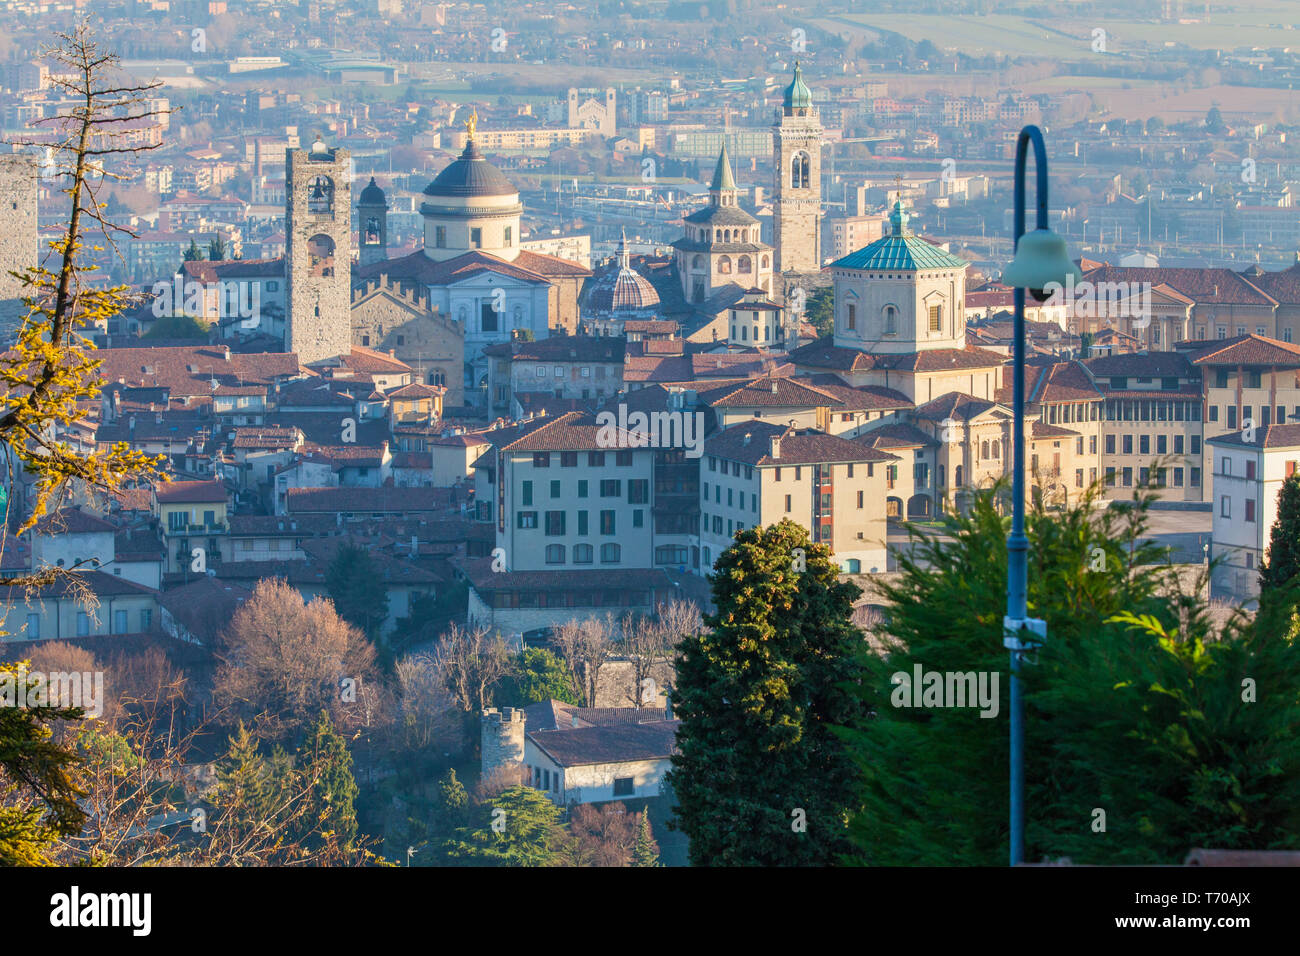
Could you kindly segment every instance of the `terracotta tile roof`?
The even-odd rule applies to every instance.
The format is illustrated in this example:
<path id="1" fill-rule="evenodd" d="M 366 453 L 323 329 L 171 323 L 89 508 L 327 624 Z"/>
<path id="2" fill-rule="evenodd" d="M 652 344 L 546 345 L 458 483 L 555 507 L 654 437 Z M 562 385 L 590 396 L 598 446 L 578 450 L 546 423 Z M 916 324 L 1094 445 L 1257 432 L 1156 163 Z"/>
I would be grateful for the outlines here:
<path id="1" fill-rule="evenodd" d="M 716 386 L 704 383 L 698 393 L 700 401 L 707 405 L 715 407 L 842 407 L 843 403 L 835 396 L 804 381 L 786 377 L 767 376 L 762 378 L 746 379 L 739 382 L 729 382 Z"/>
<path id="2" fill-rule="evenodd" d="M 406 256 L 354 268 L 354 276 L 362 279 L 384 275 L 395 280 L 417 282 L 430 285 L 447 285 L 466 280 L 484 273 L 501 275 L 531 284 L 549 284 L 549 280 L 544 274 L 531 270 L 525 263 L 543 264 L 541 260 L 554 257 L 525 258 L 522 252 L 515 264 L 483 252 L 475 250 L 447 260 L 436 262 L 425 255 L 421 249 Z M 578 274 L 589 275 L 589 271 L 584 270 Z"/>
<path id="3" fill-rule="evenodd" d="M 856 436 L 853 440 L 878 449 L 923 447 L 938 445 L 938 441 L 914 425 L 903 423 L 895 423 L 877 427 Z"/>
<path id="4" fill-rule="evenodd" d="M 108 348 L 97 351 L 94 356 L 101 361 L 102 380 L 106 383 L 119 382 L 126 385 L 168 388 L 172 397 L 210 396 L 213 379 L 223 386 L 262 386 L 297 377 L 300 367 L 295 353 L 247 353 L 231 352 L 223 347 L 206 345 L 145 348 Z"/>
<path id="5" fill-rule="evenodd" d="M 1199 373 L 1182 352 L 1154 352 L 1150 353 L 1123 353 L 1084 360 L 1082 364 L 1094 379 L 1117 377 L 1157 378 L 1171 377 L 1188 378 L 1200 378 Z"/>
<path id="6" fill-rule="evenodd" d="M 332 487 L 328 488 L 290 488 L 287 492 L 286 512 L 294 514 L 326 513 L 381 513 L 443 512 L 452 507 L 452 490 L 443 488 L 397 487 Z"/>
<path id="7" fill-rule="evenodd" d="M 517 342 L 501 343 L 485 349 L 485 353 L 507 357 L 518 362 L 538 361 L 543 362 L 624 363 L 626 340 L 620 337 L 586 336 L 551 336 L 534 342 Z"/>
<path id="8" fill-rule="evenodd" d="M 691 356 L 691 377 L 697 379 L 746 376 L 751 377 L 765 374 L 784 375 L 794 374 L 794 366 L 785 360 L 785 353 L 715 353 L 695 354 Z"/>
<path id="9" fill-rule="evenodd" d="M 434 398 L 447 392 L 444 386 L 431 386 L 416 382 L 395 389 L 387 393 L 387 397 L 393 399 L 403 399 L 410 400 L 417 399 Z"/>
<path id="10" fill-rule="evenodd" d="M 1259 365 L 1300 368 L 1300 346 L 1252 334 L 1206 343 L 1198 343 L 1188 348 L 1188 358 L 1197 365 Z"/>
<path id="11" fill-rule="evenodd" d="M 175 481 L 157 484 L 154 488 L 154 495 L 160 504 L 202 503 L 215 503 L 226 502 L 229 497 L 229 492 L 224 483 L 216 480 L 208 481 Z"/>
<path id="12" fill-rule="evenodd" d="M 822 373 L 808 377 L 807 381 L 819 389 L 837 398 L 841 403 L 840 411 L 859 410 L 881 410 L 907 408 L 911 408 L 914 402 L 903 393 L 883 386 L 850 386 L 837 376 L 829 373 Z"/>
<path id="13" fill-rule="evenodd" d="M 1300 305 L 1300 262 L 1286 269 L 1276 272 L 1264 272 L 1258 275 L 1246 275 L 1245 280 L 1281 304 L 1290 305 Z"/>
<path id="14" fill-rule="evenodd" d="M 268 278 L 283 278 L 286 274 L 284 257 L 265 259 L 210 261 L 203 260 L 182 262 L 181 271 L 186 277 L 205 283 L 214 283 L 221 280 L 229 281 L 239 279 Z"/>
<path id="15" fill-rule="evenodd" d="M 1036 403 L 1051 403 L 1096 400 L 1102 397 L 1102 392 L 1081 365 L 1075 361 L 1027 365 L 1025 369 L 1025 401 Z M 1003 404 L 1013 404 L 1014 368 L 1005 365 L 1002 370 L 1002 386 L 996 391 L 996 400 Z"/>
<path id="16" fill-rule="evenodd" d="M 690 381 L 694 377 L 690 357 L 679 355 L 672 356 L 628 356 L 625 361 L 623 376 L 625 382 L 653 382 Z"/>
<path id="17" fill-rule="evenodd" d="M 84 586 L 99 597 L 134 595 L 159 595 L 158 591 L 123 577 L 96 570 L 87 571 L 83 570 L 60 575 L 52 582 L 29 592 L 21 585 L 0 587 L 0 601 L 10 604 L 24 604 L 34 598 L 52 598 L 71 597 L 78 593 L 78 586 Z"/>
<path id="18" fill-rule="evenodd" d="M 1070 429 L 1034 420 L 1031 424 L 1031 440 L 1045 440 L 1077 437 L 1080 433 Z"/>
<path id="19" fill-rule="evenodd" d="M 832 338 L 827 337 L 797 348 L 790 353 L 790 359 L 800 366 L 847 371 L 865 370 L 873 367 L 869 354 L 855 349 L 835 346 Z"/>
<path id="20" fill-rule="evenodd" d="M 959 421 L 969 421 L 991 410 L 995 410 L 995 416 L 1007 417 L 1005 413 L 996 402 L 957 392 L 949 392 L 917 407 L 914 413 L 916 417 L 928 420 L 937 421 L 952 419 Z"/>
<path id="21" fill-rule="evenodd" d="M 301 438 L 301 432 L 295 427 L 257 426 L 253 427 L 239 427 L 235 429 L 235 437 L 232 444 L 233 448 L 260 449 L 285 449 L 293 447 Z"/>
<path id="22" fill-rule="evenodd" d="M 602 433 L 608 438 L 607 431 L 597 424 L 594 416 L 580 412 L 569 412 L 552 419 L 547 419 L 542 425 L 502 447 L 502 451 L 599 451 L 636 450 L 629 440 L 629 432 L 615 428 L 616 441 L 614 447 L 600 440 Z"/>
<path id="23" fill-rule="evenodd" d="M 759 420 L 738 423 L 712 435 L 705 442 L 705 454 L 756 466 L 774 466 L 895 461 L 897 456 L 813 429 L 796 429 Z M 771 457 L 771 438 L 780 439 L 779 457 Z"/>
<path id="24" fill-rule="evenodd" d="M 361 346 L 353 345 L 348 355 L 328 359 L 309 365 L 314 370 L 321 370 L 331 367 L 341 367 L 356 372 L 373 374 L 399 374 L 412 372 L 412 367 L 387 353 Z"/>
<path id="25" fill-rule="evenodd" d="M 33 528 L 34 532 L 41 535 L 77 534 L 96 533 L 114 533 L 117 529 L 116 525 L 76 508 L 67 507 L 42 516 Z"/>
<path id="26" fill-rule="evenodd" d="M 158 602 L 189 632 L 205 643 L 212 642 L 220 636 L 241 604 L 252 597 L 252 591 L 236 584 L 204 575 L 191 582 L 168 587 L 159 597 Z"/>
<path id="27" fill-rule="evenodd" d="M 679 721 L 673 720 L 533 732 L 525 731 L 530 740 L 559 766 L 569 767 L 662 759 L 666 759 L 676 752 L 675 739 Z"/>
<path id="28" fill-rule="evenodd" d="M 1300 446 L 1300 424 L 1275 424 L 1255 428 L 1255 442 L 1245 442 L 1243 431 L 1235 431 L 1206 439 L 1209 443 L 1250 447 L 1275 448 Z"/>
<path id="29" fill-rule="evenodd" d="M 1258 288 L 1244 277 L 1230 269 L 1222 268 L 1200 269 L 1192 268 L 1144 267 L 1122 267 L 1103 265 L 1084 273 L 1084 280 L 1090 282 L 1146 282 L 1154 286 L 1168 286 L 1170 290 L 1178 292 L 1197 303 L 1269 305 L 1277 305 L 1276 300 Z"/>
<path id="30" fill-rule="evenodd" d="M 295 408 L 310 408 L 320 406 L 328 406 L 351 409 L 355 403 L 355 397 L 340 390 L 334 382 L 324 379 L 307 379 L 293 382 L 281 388 L 275 402 L 279 409 L 288 410 Z"/>
<path id="31" fill-rule="evenodd" d="M 885 369 L 923 372 L 996 367 L 1006 363 L 1006 357 L 995 352 L 971 346 L 961 349 L 936 349 L 902 354 L 873 354 L 850 348 L 835 346 L 829 337 L 799 348 L 790 353 L 790 358 L 800 366 L 841 371 Z"/>
<path id="32" fill-rule="evenodd" d="M 515 259 L 515 263 L 525 269 L 547 277 L 584 277 L 593 275 L 591 270 L 574 261 L 522 248 Z"/>

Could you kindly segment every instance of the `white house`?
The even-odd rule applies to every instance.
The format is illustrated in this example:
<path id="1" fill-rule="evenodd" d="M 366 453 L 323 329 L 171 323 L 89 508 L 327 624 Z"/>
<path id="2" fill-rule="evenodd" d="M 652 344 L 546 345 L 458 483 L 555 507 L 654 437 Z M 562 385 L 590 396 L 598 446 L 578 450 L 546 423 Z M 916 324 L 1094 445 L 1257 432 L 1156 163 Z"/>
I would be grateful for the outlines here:
<path id="1" fill-rule="evenodd" d="M 1278 492 L 1285 479 L 1294 473 L 1300 460 L 1300 424 L 1264 426 L 1246 431 L 1238 431 L 1208 439 L 1213 454 L 1214 494 L 1212 533 L 1212 557 L 1220 562 L 1213 572 L 1211 586 L 1213 595 L 1248 601 L 1258 598 L 1258 572 L 1267 550 L 1270 531 L 1276 520 Z"/>
<path id="2" fill-rule="evenodd" d="M 483 772 L 485 777 L 503 766 L 519 766 L 523 784 L 545 792 L 552 801 L 562 806 L 657 797 L 663 792 L 663 779 L 670 767 L 679 720 L 669 719 L 664 708 L 580 708 L 551 699 L 522 709 L 486 710 L 483 715 Z"/>

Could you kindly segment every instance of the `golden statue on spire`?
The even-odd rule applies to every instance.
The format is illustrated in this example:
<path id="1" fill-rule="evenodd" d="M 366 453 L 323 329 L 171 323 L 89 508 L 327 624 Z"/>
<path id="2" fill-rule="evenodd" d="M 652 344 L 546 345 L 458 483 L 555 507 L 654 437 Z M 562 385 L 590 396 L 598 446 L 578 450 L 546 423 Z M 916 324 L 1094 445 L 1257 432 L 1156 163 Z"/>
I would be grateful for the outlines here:
<path id="1" fill-rule="evenodd" d="M 467 139 L 472 141 L 475 135 L 478 122 L 477 110 L 476 106 L 470 116 L 465 120 L 465 124 L 467 135 Z"/>

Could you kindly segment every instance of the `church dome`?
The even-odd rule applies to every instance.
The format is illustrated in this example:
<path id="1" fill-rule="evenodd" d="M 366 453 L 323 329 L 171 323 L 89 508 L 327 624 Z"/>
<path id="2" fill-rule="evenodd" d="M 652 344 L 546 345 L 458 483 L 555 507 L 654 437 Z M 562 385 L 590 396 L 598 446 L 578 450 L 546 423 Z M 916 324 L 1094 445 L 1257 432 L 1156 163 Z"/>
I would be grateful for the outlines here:
<path id="1" fill-rule="evenodd" d="M 619 248 L 619 267 L 608 271 L 597 280 L 587 298 L 587 307 L 594 312 L 600 313 L 637 311 L 651 309 L 660 303 L 660 298 L 655 288 L 647 279 L 631 268 L 629 255 L 624 235 Z"/>
<path id="2" fill-rule="evenodd" d="M 811 108 L 813 104 L 811 91 L 802 78 L 800 64 L 796 61 L 793 80 L 784 93 L 783 106 L 790 109 L 802 108 L 806 109 Z"/>
<path id="3" fill-rule="evenodd" d="M 369 183 L 362 191 L 359 196 L 358 204 L 370 206 L 386 206 L 386 196 L 382 188 L 379 187 L 374 177 L 372 176 Z"/>
<path id="4" fill-rule="evenodd" d="M 470 139 L 459 158 L 447 166 L 424 190 L 424 195 L 435 197 L 452 197 L 463 198 L 517 195 L 518 191 L 505 175 L 484 157 Z"/>

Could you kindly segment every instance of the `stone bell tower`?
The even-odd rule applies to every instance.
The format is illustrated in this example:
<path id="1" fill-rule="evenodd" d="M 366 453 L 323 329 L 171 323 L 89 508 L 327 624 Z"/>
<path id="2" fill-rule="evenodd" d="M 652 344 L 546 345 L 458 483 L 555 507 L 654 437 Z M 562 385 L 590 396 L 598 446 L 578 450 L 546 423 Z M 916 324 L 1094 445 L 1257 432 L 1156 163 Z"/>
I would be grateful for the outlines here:
<path id="1" fill-rule="evenodd" d="M 287 298 L 286 350 L 296 353 L 303 364 L 350 353 L 351 344 L 350 292 L 352 245 L 351 220 L 351 163 L 349 150 L 330 148 L 318 137 L 309 150 L 286 150 L 286 254 Z"/>
<path id="2" fill-rule="evenodd" d="M 359 249 L 359 265 L 364 266 L 387 260 L 387 205 L 385 193 L 372 176 L 369 183 L 361 192 L 358 202 L 358 213 L 360 242 Z"/>
<path id="3" fill-rule="evenodd" d="M 800 66 L 796 62 L 793 80 L 786 89 L 773 128 L 775 179 L 773 195 L 773 236 L 777 273 L 818 273 L 821 267 L 820 238 L 821 203 L 820 172 L 822 129 L 810 90 L 803 81 Z"/>

